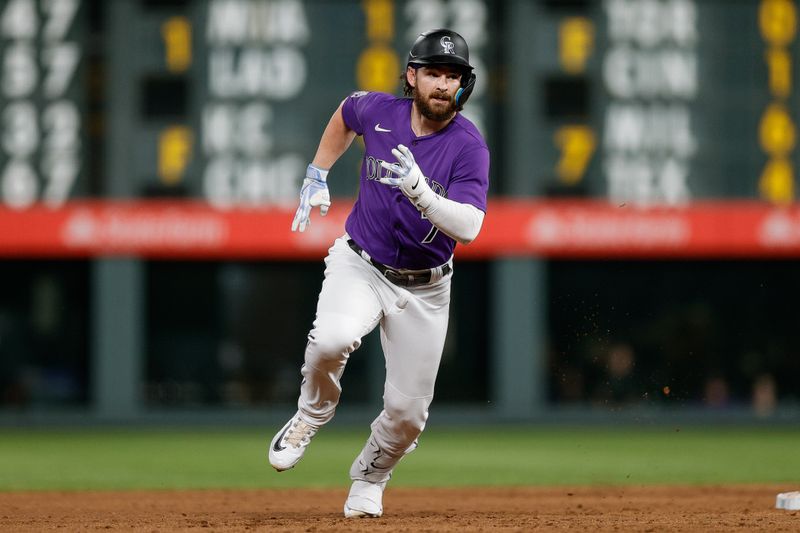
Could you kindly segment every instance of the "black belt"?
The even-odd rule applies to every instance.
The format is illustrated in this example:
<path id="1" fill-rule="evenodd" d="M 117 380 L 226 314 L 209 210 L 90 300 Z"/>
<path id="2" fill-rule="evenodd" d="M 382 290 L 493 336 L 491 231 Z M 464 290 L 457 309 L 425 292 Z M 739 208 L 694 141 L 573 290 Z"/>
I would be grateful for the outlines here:
<path id="1" fill-rule="evenodd" d="M 434 269 L 421 270 L 415 271 L 400 271 L 387 266 L 374 260 L 353 240 L 349 239 L 347 242 L 351 249 L 363 258 L 368 260 L 379 272 L 391 282 L 399 286 L 408 287 L 423 285 L 430 283 L 432 278 Z M 452 270 L 450 264 L 448 263 L 440 267 L 442 277 L 448 275 Z"/>

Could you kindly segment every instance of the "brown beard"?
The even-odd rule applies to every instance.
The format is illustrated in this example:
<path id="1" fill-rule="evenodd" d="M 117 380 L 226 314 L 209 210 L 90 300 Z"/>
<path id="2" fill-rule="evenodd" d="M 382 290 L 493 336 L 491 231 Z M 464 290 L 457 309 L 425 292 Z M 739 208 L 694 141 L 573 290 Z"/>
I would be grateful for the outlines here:
<path id="1" fill-rule="evenodd" d="M 456 111 L 456 105 L 453 100 L 448 98 L 448 106 L 441 111 L 437 111 L 429 105 L 428 101 L 421 96 L 418 90 L 413 90 L 413 98 L 416 105 L 422 115 L 426 118 L 433 121 L 442 122 L 446 121 L 452 118 Z M 435 95 L 431 95 L 432 98 Z"/>

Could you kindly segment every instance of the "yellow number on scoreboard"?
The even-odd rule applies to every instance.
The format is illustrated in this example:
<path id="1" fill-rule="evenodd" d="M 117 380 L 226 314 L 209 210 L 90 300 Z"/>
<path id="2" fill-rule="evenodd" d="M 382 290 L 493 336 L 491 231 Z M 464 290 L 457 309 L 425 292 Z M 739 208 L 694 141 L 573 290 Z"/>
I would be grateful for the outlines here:
<path id="1" fill-rule="evenodd" d="M 183 126 L 172 126 L 163 131 L 159 137 L 158 158 L 158 173 L 161 180 L 165 185 L 174 185 L 180 182 L 191 157 L 192 151 L 193 134 L 190 128 Z"/>
<path id="2" fill-rule="evenodd" d="M 357 82 L 360 89 L 371 91 L 393 92 L 398 84 L 400 69 L 398 58 L 395 52 L 386 45 L 373 45 L 364 51 L 359 58 L 357 66 Z"/>
<path id="3" fill-rule="evenodd" d="M 569 185 L 573 185 L 581 181 L 588 165 L 595 150 L 596 142 L 594 133 L 590 127 L 583 125 L 572 125 L 559 128 L 555 134 L 555 142 L 561 151 L 561 157 L 556 168 L 557 175 L 562 182 Z"/>
<path id="4" fill-rule="evenodd" d="M 785 158 L 769 159 L 761 175 L 759 182 L 759 190 L 762 197 L 774 203 L 783 205 L 791 203 L 794 197 L 794 175 L 792 163 Z"/>
<path id="5" fill-rule="evenodd" d="M 162 26 L 162 35 L 165 45 L 165 59 L 167 67 L 170 72 L 177 73 L 183 72 L 188 69 L 192 61 L 192 53 L 191 44 L 192 40 L 191 31 L 191 26 L 187 18 L 182 16 L 175 16 L 168 19 Z"/>
<path id="6" fill-rule="evenodd" d="M 577 74 L 585 71 L 587 61 L 591 55 L 594 47 L 594 27 L 591 21 L 585 17 L 568 17 L 559 26 L 559 57 L 562 68 L 570 74 Z"/>

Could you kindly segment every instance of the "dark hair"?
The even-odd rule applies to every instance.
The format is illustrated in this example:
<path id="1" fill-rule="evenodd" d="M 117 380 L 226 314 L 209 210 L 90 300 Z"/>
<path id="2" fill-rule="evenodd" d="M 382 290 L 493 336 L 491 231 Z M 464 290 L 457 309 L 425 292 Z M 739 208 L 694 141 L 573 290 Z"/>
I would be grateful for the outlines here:
<path id="1" fill-rule="evenodd" d="M 408 67 L 417 68 L 415 65 L 407 65 L 406 68 L 401 75 L 400 78 L 403 84 L 403 96 L 409 97 L 413 95 L 414 88 L 409 84 L 408 79 L 407 73 Z"/>

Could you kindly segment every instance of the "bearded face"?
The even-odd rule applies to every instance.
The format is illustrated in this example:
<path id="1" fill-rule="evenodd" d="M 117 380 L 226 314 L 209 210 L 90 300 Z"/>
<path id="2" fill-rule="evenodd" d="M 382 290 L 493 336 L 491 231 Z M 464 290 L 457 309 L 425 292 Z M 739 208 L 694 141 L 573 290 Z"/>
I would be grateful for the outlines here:
<path id="1" fill-rule="evenodd" d="M 442 65 L 420 67 L 414 71 L 414 82 L 413 99 L 416 106 L 424 117 L 430 120 L 438 122 L 450 120 L 455 114 L 457 107 L 455 100 L 456 93 L 460 87 L 461 72 L 454 68 Z"/>
<path id="2" fill-rule="evenodd" d="M 450 97 L 444 92 L 437 92 L 428 96 L 422 95 L 419 90 L 415 90 L 413 96 L 414 101 L 423 116 L 428 119 L 434 121 L 444 121 L 448 120 L 454 116 L 456 109 L 455 99 Z"/>

